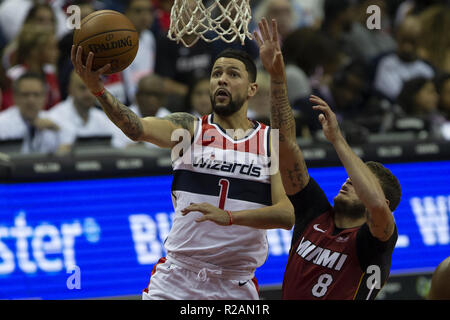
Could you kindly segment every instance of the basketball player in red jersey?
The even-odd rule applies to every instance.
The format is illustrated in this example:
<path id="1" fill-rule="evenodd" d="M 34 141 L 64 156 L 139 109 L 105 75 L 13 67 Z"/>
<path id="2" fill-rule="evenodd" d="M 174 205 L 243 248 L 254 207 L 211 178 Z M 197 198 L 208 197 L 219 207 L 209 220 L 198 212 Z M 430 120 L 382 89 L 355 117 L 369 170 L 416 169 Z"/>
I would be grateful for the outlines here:
<path id="1" fill-rule="evenodd" d="M 105 90 L 99 76 L 108 70 L 108 65 L 97 71 L 92 71 L 93 53 L 89 53 L 85 66 L 81 60 L 82 50 L 73 46 L 71 56 L 75 69 L 90 90 L 97 98 L 108 117 L 132 140 L 149 142 L 164 148 L 171 148 L 173 152 L 173 167 L 172 198 L 175 212 L 172 227 L 164 244 L 167 254 L 155 267 L 149 284 L 143 293 L 143 299 L 174 299 L 178 300 L 225 299 L 258 299 L 258 287 L 254 274 L 256 269 L 264 263 L 269 252 L 265 229 L 278 228 L 291 229 L 294 222 L 293 206 L 285 194 L 279 171 L 264 170 L 264 165 L 270 163 L 269 126 L 247 119 L 248 100 L 257 92 L 255 63 L 242 51 L 223 51 L 215 61 L 210 78 L 210 91 L 213 113 L 199 119 L 187 113 L 174 113 L 163 118 L 150 117 L 140 118 Z M 179 143 L 173 134 L 181 131 L 189 136 L 188 145 L 181 158 L 175 150 Z M 211 215 L 201 208 L 215 205 L 220 208 Z M 187 214 L 185 210 L 192 203 L 199 203 L 200 207 Z M 183 161 L 186 154 L 192 155 L 191 161 Z"/>
<path id="2" fill-rule="evenodd" d="M 334 199 L 334 206 L 330 205 L 323 191 L 309 174 L 301 151 L 296 141 L 294 118 L 288 100 L 284 63 L 278 41 L 276 21 L 272 21 L 272 34 L 267 21 L 259 24 L 261 36 L 255 33 L 255 37 L 260 48 L 260 55 L 262 63 L 271 76 L 271 97 L 272 103 L 271 126 L 280 130 L 280 170 L 285 190 L 294 206 L 296 216 L 291 247 L 283 281 L 282 292 L 282 299 L 374 299 L 389 276 L 392 254 L 398 235 L 396 225 L 392 213 L 400 202 L 401 192 L 399 183 L 395 176 L 380 163 L 372 162 L 364 163 L 352 150 L 341 133 L 335 115 L 326 102 L 316 96 L 309 97 L 314 109 L 321 112 L 318 118 L 322 126 L 325 137 L 332 144 L 349 176 Z"/>

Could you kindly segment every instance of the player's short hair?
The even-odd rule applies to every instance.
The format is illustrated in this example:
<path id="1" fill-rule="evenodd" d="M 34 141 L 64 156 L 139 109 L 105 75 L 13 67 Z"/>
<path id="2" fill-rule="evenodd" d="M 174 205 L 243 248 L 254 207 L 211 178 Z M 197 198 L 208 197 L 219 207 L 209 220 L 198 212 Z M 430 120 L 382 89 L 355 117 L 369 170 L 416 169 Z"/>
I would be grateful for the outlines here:
<path id="1" fill-rule="evenodd" d="M 392 212 L 396 209 L 400 202 L 401 198 L 401 188 L 400 184 L 398 180 L 392 172 L 381 164 L 381 163 L 373 161 L 369 161 L 365 163 L 372 172 L 378 179 L 380 183 L 382 189 L 387 200 L 389 200 L 389 207 Z"/>
<path id="2" fill-rule="evenodd" d="M 20 84 L 23 80 L 32 79 L 37 80 L 42 83 L 44 89 L 46 89 L 46 82 L 43 76 L 38 73 L 32 72 L 27 72 L 23 74 L 15 80 L 14 81 L 12 87 L 13 87 L 13 91 L 14 93 L 18 93 Z"/>
<path id="3" fill-rule="evenodd" d="M 216 56 L 215 61 L 220 58 L 224 57 L 225 58 L 231 58 L 239 60 L 244 64 L 249 77 L 248 77 L 251 82 L 255 82 L 256 81 L 257 73 L 257 69 L 255 63 L 248 53 L 244 51 L 240 50 L 233 49 L 227 48 L 221 52 Z"/>

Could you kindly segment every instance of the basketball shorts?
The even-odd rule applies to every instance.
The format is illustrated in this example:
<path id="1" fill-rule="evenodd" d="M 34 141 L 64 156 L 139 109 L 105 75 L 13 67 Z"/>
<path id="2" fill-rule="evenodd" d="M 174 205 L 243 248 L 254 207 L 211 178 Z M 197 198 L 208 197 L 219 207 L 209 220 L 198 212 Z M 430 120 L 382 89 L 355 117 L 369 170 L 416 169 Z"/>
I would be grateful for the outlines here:
<path id="1" fill-rule="evenodd" d="M 177 265 L 163 258 L 154 266 L 148 287 L 142 291 L 142 300 L 259 300 L 258 286 L 255 278 L 246 281 L 229 279 L 225 279 L 217 276 L 213 271 L 206 268 L 201 269 L 197 272 Z"/>

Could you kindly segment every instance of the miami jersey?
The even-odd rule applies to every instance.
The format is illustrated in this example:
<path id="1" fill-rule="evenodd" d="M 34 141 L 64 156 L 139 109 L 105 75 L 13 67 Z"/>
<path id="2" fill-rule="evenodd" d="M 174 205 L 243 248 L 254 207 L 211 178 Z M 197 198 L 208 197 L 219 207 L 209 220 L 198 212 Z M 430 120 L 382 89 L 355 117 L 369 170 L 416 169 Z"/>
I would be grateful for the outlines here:
<path id="1" fill-rule="evenodd" d="M 296 218 L 290 252 L 283 281 L 282 294 L 283 299 L 310 300 L 318 299 L 359 300 L 374 299 L 386 281 L 389 275 L 392 255 L 398 235 L 396 226 L 392 237 L 384 242 L 377 239 L 371 235 L 368 225 L 365 223 L 361 226 L 345 229 L 338 229 L 334 222 L 334 212 L 323 191 L 311 177 L 308 185 L 298 193 L 289 197 L 294 206 Z"/>
<path id="2" fill-rule="evenodd" d="M 243 139 L 235 140 L 223 129 L 213 122 L 213 114 L 202 117 L 198 123 L 194 138 L 182 156 L 173 161 L 173 169 L 172 198 L 175 211 L 172 228 L 165 243 L 168 258 L 198 265 L 204 263 L 249 278 L 253 277 L 255 269 L 265 262 L 268 252 L 268 246 L 265 230 L 235 225 L 224 227 L 209 221 L 199 223 L 195 221 L 202 213 L 192 212 L 183 217 L 180 211 L 192 203 L 206 202 L 225 210 L 235 211 L 260 208 L 272 204 L 269 168 L 270 163 L 269 144 L 269 126 L 254 121 L 254 126 Z"/>

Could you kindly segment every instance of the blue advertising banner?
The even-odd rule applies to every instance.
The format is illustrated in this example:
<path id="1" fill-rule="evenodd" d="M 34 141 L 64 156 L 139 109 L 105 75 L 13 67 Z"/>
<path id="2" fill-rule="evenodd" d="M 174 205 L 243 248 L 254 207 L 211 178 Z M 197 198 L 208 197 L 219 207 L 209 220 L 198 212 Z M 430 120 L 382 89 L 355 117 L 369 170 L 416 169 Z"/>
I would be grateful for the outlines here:
<path id="1" fill-rule="evenodd" d="M 154 264 L 164 255 L 163 242 L 170 230 L 173 212 L 170 192 L 172 176 L 154 176 L 148 177 L 10 184 L 0 184 L 0 299 L 66 299 L 99 298 L 139 295 L 147 285 Z M 446 257 L 450 255 L 449 213 L 450 209 L 450 161 L 387 165 L 399 179 L 402 186 L 402 202 L 394 214 L 399 232 L 399 237 L 392 261 L 391 274 L 421 271 L 431 271 Z M 291 240 L 291 232 L 283 230 L 269 230 L 268 234 L 269 256 L 265 264 L 257 271 L 256 276 L 261 286 L 281 284 Z M 309 174 L 317 180 L 331 201 L 347 177 L 343 167 L 311 168 Z"/>

